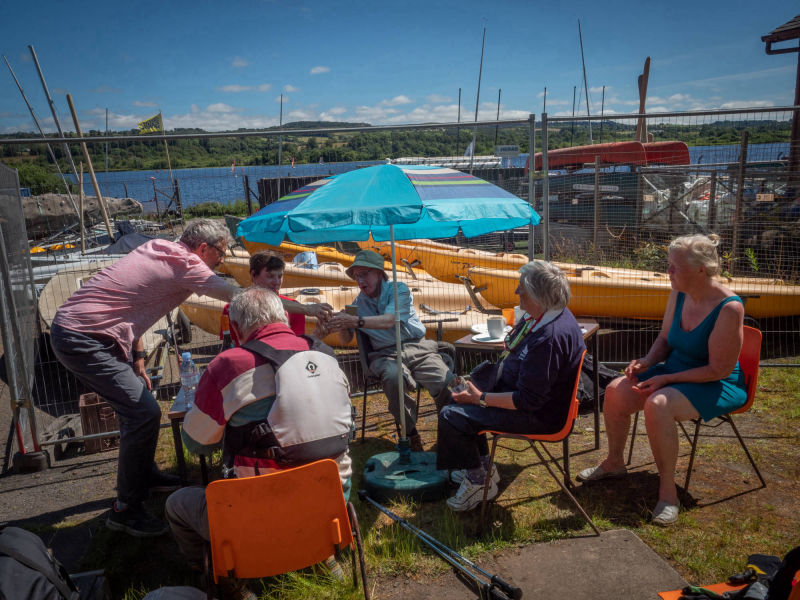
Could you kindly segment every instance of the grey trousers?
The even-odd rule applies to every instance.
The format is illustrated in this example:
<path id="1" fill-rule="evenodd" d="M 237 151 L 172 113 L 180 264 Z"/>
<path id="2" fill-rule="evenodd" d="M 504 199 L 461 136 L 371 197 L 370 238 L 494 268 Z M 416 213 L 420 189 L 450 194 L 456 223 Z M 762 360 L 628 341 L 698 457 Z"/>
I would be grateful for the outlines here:
<path id="1" fill-rule="evenodd" d="M 407 342 L 403 344 L 401 355 L 404 373 L 404 405 L 407 433 L 413 433 L 416 429 L 415 400 L 405 390 L 416 389 L 415 385 L 422 384 L 434 398 L 439 395 L 453 376 L 449 369 L 438 352 L 438 344 L 433 340 L 422 339 L 417 342 Z M 383 390 L 388 400 L 388 409 L 395 419 L 396 423 L 400 423 L 400 396 L 397 383 L 397 368 L 395 347 L 375 351 L 369 354 L 370 371 L 381 379 Z"/>
<path id="2" fill-rule="evenodd" d="M 191 565 L 202 568 L 204 556 L 204 542 L 210 541 L 208 518 L 205 491 L 204 487 L 194 486 L 182 488 L 172 493 L 168 498 L 165 505 L 165 514 L 173 535 L 186 558 Z"/>
<path id="3" fill-rule="evenodd" d="M 120 430 L 120 441 L 117 480 L 117 493 L 120 501 L 129 504 L 138 504 L 145 500 L 149 491 L 150 476 L 154 468 L 154 459 L 158 438 L 161 415 L 160 406 L 139 377 L 134 373 L 131 363 L 127 362 L 117 344 L 110 338 L 92 336 L 53 325 L 51 329 L 51 344 L 57 359 L 82 382 L 109 403 L 118 415 Z"/>

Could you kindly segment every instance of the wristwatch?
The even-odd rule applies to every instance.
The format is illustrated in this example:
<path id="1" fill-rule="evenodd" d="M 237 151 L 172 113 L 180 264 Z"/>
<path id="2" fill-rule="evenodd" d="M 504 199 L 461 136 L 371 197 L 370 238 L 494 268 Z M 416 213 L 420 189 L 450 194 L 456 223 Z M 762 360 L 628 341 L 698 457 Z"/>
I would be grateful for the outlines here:
<path id="1" fill-rule="evenodd" d="M 364 327 L 365 323 L 364 319 L 363 317 L 359 317 L 357 324 L 357 327 L 360 328 Z"/>
<path id="2" fill-rule="evenodd" d="M 132 356 L 134 360 L 145 359 L 147 358 L 147 354 L 145 351 L 133 350 L 132 352 Z"/>
<path id="3" fill-rule="evenodd" d="M 486 396 L 486 392 L 482 392 L 480 396 L 479 401 L 478 403 L 481 408 L 485 408 L 487 407 Z"/>

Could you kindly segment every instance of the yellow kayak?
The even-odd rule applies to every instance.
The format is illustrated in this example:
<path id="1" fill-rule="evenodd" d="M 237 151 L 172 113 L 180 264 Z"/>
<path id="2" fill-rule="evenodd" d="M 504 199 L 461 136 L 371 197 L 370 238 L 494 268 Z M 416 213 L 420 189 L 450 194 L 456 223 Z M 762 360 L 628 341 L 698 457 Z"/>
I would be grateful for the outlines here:
<path id="1" fill-rule="evenodd" d="M 315 251 L 319 263 L 328 262 L 335 262 L 343 265 L 347 267 L 351 265 L 355 256 L 338 251 L 336 248 L 324 246 L 308 246 L 301 244 L 297 244 L 290 242 L 284 242 L 277 246 L 256 242 L 251 242 L 243 239 L 241 240 L 247 251 L 251 255 L 259 251 L 266 250 L 273 252 L 279 255 L 288 263 L 298 254 L 308 251 Z"/>
<path id="2" fill-rule="evenodd" d="M 662 318 L 671 289 L 669 278 L 665 273 L 564 264 L 557 264 L 564 272 L 570 284 L 572 297 L 569 307 L 574 314 L 580 315 L 658 320 Z M 721 282 L 745 300 L 746 314 L 754 318 L 762 318 L 795 315 L 800 314 L 800 286 L 786 285 L 782 281 L 763 278 L 718 278 Z M 489 302 L 502 308 L 515 306 L 519 300 L 514 292 L 519 282 L 518 271 L 473 267 L 467 272 L 473 285 L 479 288 L 486 286 L 479 294 Z"/>

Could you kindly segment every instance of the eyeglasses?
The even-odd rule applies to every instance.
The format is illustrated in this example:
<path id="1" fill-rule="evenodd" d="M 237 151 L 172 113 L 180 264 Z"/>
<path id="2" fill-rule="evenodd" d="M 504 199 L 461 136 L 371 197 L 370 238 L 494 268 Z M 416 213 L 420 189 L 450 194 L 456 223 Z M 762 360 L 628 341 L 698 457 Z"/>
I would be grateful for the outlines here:
<path id="1" fill-rule="evenodd" d="M 226 250 L 222 249 L 218 246 L 215 244 L 210 244 L 209 242 L 208 246 L 213 248 L 221 255 L 219 256 L 223 256 L 226 254 Z"/>

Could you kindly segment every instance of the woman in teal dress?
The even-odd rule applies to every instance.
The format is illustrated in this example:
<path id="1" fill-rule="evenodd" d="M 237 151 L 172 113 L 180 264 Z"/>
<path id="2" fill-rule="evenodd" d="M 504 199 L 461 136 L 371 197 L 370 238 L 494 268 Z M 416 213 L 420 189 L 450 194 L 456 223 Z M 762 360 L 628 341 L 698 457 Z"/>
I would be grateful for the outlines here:
<path id="1" fill-rule="evenodd" d="M 678 453 L 677 422 L 701 417 L 707 421 L 742 406 L 746 400 L 744 376 L 737 362 L 742 345 L 744 308 L 741 299 L 714 278 L 720 270 L 717 248 L 719 238 L 714 234 L 685 236 L 676 239 L 670 244 L 668 273 L 672 287 L 660 333 L 646 356 L 631 361 L 623 376 L 613 381 L 606 390 L 604 412 L 609 449 L 607 458 L 598 466 L 584 470 L 577 476 L 580 481 L 594 481 L 627 474 L 623 455 L 632 414 L 643 409 L 648 437 L 660 478 L 659 499 L 651 520 L 658 525 L 670 525 L 678 519 L 679 505 L 674 476 Z"/>

